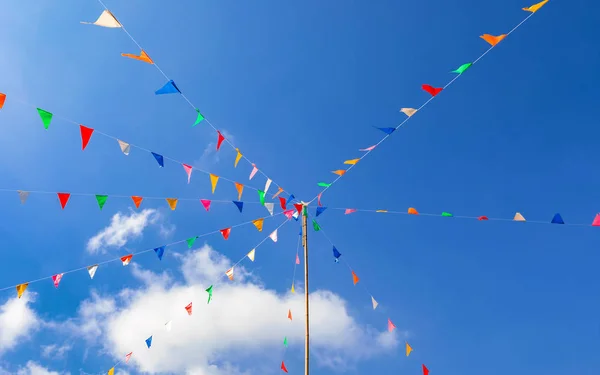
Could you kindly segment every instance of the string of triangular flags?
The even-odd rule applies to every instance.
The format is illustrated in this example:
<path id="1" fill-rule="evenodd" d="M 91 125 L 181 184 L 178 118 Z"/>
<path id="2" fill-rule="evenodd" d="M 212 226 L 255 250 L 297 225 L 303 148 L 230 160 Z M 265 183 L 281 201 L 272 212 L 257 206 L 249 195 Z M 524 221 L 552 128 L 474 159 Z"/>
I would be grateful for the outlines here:
<path id="1" fill-rule="evenodd" d="M 196 119 L 192 127 L 197 125 L 204 121 L 217 133 L 217 143 L 216 148 L 219 149 L 224 140 L 236 152 L 235 167 L 241 158 L 245 159 L 252 167 L 250 178 L 251 180 L 258 171 L 267 179 L 267 184 L 273 183 L 278 190 L 285 191 L 282 187 L 275 182 L 261 170 L 251 161 L 234 145 L 230 139 L 226 139 L 219 129 L 217 129 L 185 95 L 174 81 L 167 76 L 164 72 L 125 28 L 123 25 L 105 5 L 101 0 L 98 1 L 104 9 L 102 13 L 95 22 L 81 22 L 84 23 L 109 28 L 121 28 L 125 33 L 140 50 L 140 55 L 126 53 L 122 53 L 122 56 L 130 58 L 147 63 L 154 66 L 165 78 L 168 81 L 154 93 L 157 95 L 172 94 L 179 94 L 190 106 L 195 111 Z"/>
<path id="2" fill-rule="evenodd" d="M 344 211 L 344 215 L 350 215 L 356 213 L 373 213 L 394 214 L 420 216 L 426 216 L 452 218 L 463 219 L 471 219 L 481 221 L 504 221 L 523 222 L 541 224 L 558 224 L 570 226 L 592 226 L 596 227 L 600 226 L 600 213 L 597 213 L 590 224 L 576 223 L 566 223 L 560 213 L 555 213 L 550 220 L 545 221 L 537 220 L 526 220 L 525 216 L 520 212 L 516 212 L 512 218 L 505 218 L 489 217 L 485 215 L 475 216 L 469 216 L 455 215 L 451 212 L 443 211 L 440 213 L 424 213 L 419 211 L 413 207 L 409 207 L 406 211 L 402 211 L 382 209 L 365 209 L 343 208 L 331 207 L 330 210 Z M 315 216 L 317 217 L 325 212 L 329 208 L 324 206 L 316 207 Z"/>
<path id="3" fill-rule="evenodd" d="M 53 281 L 55 287 L 57 288 L 65 275 L 85 270 L 87 271 L 91 279 L 93 279 L 99 267 L 106 264 L 120 261 L 123 266 L 127 266 L 131 261 L 134 256 L 138 256 L 147 253 L 154 252 L 161 261 L 168 247 L 186 242 L 188 249 L 192 247 L 197 239 L 216 234 L 221 234 L 224 240 L 228 240 L 231 233 L 232 229 L 246 225 L 253 224 L 259 232 L 263 232 L 264 220 L 273 217 L 280 215 L 282 213 L 278 213 L 272 216 L 267 216 L 248 221 L 221 229 L 197 235 L 186 239 L 173 242 L 154 248 L 147 249 L 104 261 L 94 264 L 66 271 L 61 272 L 48 276 L 6 287 L 0 288 L 0 292 L 11 289 L 16 289 L 18 298 L 20 298 L 31 284 L 49 280 Z M 268 236 L 274 236 L 274 242 L 277 242 L 277 229 Z M 288 217 L 284 222 L 291 220 Z M 252 252 L 252 261 L 255 254 Z"/>
<path id="4" fill-rule="evenodd" d="M 253 262 L 255 261 L 256 251 L 267 239 L 271 239 L 275 244 L 277 241 L 277 231 L 290 220 L 285 220 L 269 235 L 265 237 L 247 253 L 243 256 L 229 268 L 225 272 L 221 273 L 217 279 L 211 283 L 205 291 L 206 292 L 207 304 L 209 304 L 213 298 L 213 294 L 218 286 L 220 281 L 224 280 L 223 276 L 227 276 L 228 279 L 233 282 L 235 278 L 234 270 L 239 266 L 239 264 L 247 258 Z M 127 364 L 133 354 L 132 350 L 124 356 L 124 359 L 118 361 L 108 370 L 107 375 L 114 375 L 116 367 L 125 361 Z M 186 312 L 186 316 L 192 316 L 193 312 L 193 306 L 194 302 L 193 300 L 186 304 L 182 302 L 182 312 L 184 308 Z M 167 331 L 169 333 L 172 329 L 173 322 L 178 319 L 173 318 L 158 329 Z M 148 349 L 152 349 L 151 348 L 155 335 L 154 333 L 144 340 Z"/>
<path id="5" fill-rule="evenodd" d="M 160 168 L 165 167 L 165 161 L 172 162 L 181 166 L 185 174 L 188 184 L 190 183 L 193 172 L 200 172 L 209 176 L 213 194 L 220 179 L 234 184 L 240 198 L 244 187 L 267 194 L 271 186 L 274 185 L 278 187 L 278 191 L 274 194 L 273 199 L 281 194 L 284 190 L 267 177 L 264 188 L 260 189 L 249 185 L 242 184 L 226 177 L 220 176 L 205 170 L 180 161 L 171 157 L 151 151 L 143 147 L 130 143 L 124 141 L 116 137 L 89 127 L 80 124 L 65 117 L 57 115 L 45 110 L 38 108 L 31 104 L 20 100 L 15 100 L 25 105 L 36 108 L 37 111 L 44 125 L 45 129 L 48 129 L 53 118 L 59 118 L 68 123 L 79 126 L 82 144 L 82 150 L 85 150 L 89 143 L 93 134 L 98 134 L 117 141 L 121 152 L 126 156 L 130 154 L 132 147 L 151 154 L 153 158 Z M 0 93 L 0 109 L 2 109 L 6 98 L 5 94 Z M 254 178 L 256 171 L 254 169 L 250 172 L 249 181 Z M 236 167 L 239 160 L 237 157 L 233 167 Z M 217 151 L 221 144 L 217 143 Z"/>
<path id="6" fill-rule="evenodd" d="M 376 144 L 358 150 L 364 154 L 358 158 L 346 160 L 342 163 L 349 166 L 347 169 L 338 169 L 331 172 L 338 176 L 331 182 L 319 182 L 318 186 L 323 188 L 316 197 L 309 201 L 310 204 L 316 199 L 320 199 L 323 193 L 339 180 L 358 163 L 389 137 L 399 128 L 409 121 L 413 116 L 427 105 L 439 94 L 447 88 L 465 72 L 482 58 L 503 40 L 517 29 L 529 19 L 536 12 L 546 4 L 550 0 L 544 0 L 536 4 L 522 9 L 530 14 L 516 26 L 511 30 L 505 34 L 501 34 L 496 36 L 488 34 L 483 34 L 480 37 L 491 46 L 472 62 L 465 63 L 452 71 L 455 75 L 444 87 L 435 87 L 428 84 L 423 84 L 422 89 L 429 94 L 429 98 L 418 108 L 401 108 L 400 112 L 402 112 L 406 117 L 400 124 L 395 127 L 375 127 L 385 134 Z"/>

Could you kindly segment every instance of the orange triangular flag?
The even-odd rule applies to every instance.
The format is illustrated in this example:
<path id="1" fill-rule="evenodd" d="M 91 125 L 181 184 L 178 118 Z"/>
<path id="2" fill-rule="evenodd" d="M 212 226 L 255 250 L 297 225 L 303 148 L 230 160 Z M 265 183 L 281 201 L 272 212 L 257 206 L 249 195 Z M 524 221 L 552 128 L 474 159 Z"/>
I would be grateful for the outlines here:
<path id="1" fill-rule="evenodd" d="M 150 64 L 154 64 L 153 60 L 152 60 L 144 50 L 141 50 L 140 55 L 130 54 L 124 53 L 120 54 L 124 57 L 126 57 L 134 59 L 145 62 Z"/>
<path id="2" fill-rule="evenodd" d="M 4 105 L 6 98 L 6 94 L 0 93 L 0 108 L 1 110 Z"/>
<path id="3" fill-rule="evenodd" d="M 252 222 L 258 230 L 258 231 L 262 231 L 263 227 L 264 218 L 260 218 L 253 221 Z"/>
<path id="4" fill-rule="evenodd" d="M 234 269 L 233 267 L 231 268 L 230 269 L 226 271 L 226 274 L 231 281 L 235 280 L 234 279 Z"/>
<path id="5" fill-rule="evenodd" d="M 502 34 L 498 36 L 494 36 L 489 34 L 484 34 L 479 37 L 481 38 L 490 44 L 490 45 L 495 46 L 500 42 L 507 36 L 506 34 Z"/>
<path id="6" fill-rule="evenodd" d="M 171 210 L 175 210 L 178 202 L 178 199 L 176 198 L 166 198 L 166 200 L 168 203 L 171 209 Z"/>
<path id="7" fill-rule="evenodd" d="M 412 351 L 413 350 L 411 346 L 407 343 L 409 342 L 406 342 L 406 356 L 408 357 Z"/>
<path id="8" fill-rule="evenodd" d="M 354 165 L 357 164 L 360 159 L 350 159 L 352 160 L 348 160 L 344 161 L 344 164 Z"/>
<path id="9" fill-rule="evenodd" d="M 137 209 L 140 205 L 143 199 L 143 197 L 139 196 L 133 196 L 131 197 Z"/>
<path id="10" fill-rule="evenodd" d="M 410 207 L 408 210 L 408 214 L 418 215 L 418 211 L 414 208 Z"/>
<path id="11" fill-rule="evenodd" d="M 353 270 L 352 271 L 352 276 L 354 285 L 355 285 L 359 282 L 359 278 Z"/>
<path id="12" fill-rule="evenodd" d="M 514 221 L 518 221 L 525 222 L 526 220 L 521 213 L 517 212 L 514 217 L 513 219 Z"/>
<path id="13" fill-rule="evenodd" d="M 28 283 L 24 283 L 16 286 L 16 289 L 18 298 L 21 298 L 28 286 Z"/>
<path id="14" fill-rule="evenodd" d="M 527 8 L 521 8 L 525 11 L 528 11 L 534 13 L 542 7 L 548 2 L 548 0 L 544 0 Z"/>
<path id="15" fill-rule="evenodd" d="M 242 193 L 243 193 L 244 185 L 240 183 L 236 182 L 235 181 L 235 186 L 238 192 L 238 201 L 241 201 Z"/>
<path id="16" fill-rule="evenodd" d="M 292 316 L 291 309 L 289 309 L 288 312 L 288 319 L 291 320 L 292 320 Z"/>
<path id="17" fill-rule="evenodd" d="M 219 178 L 219 176 L 212 174 L 210 174 L 210 178 L 212 187 L 212 193 L 214 194 Z"/>
<path id="18" fill-rule="evenodd" d="M 280 187 L 279 186 L 277 193 L 273 195 L 272 199 L 274 199 L 284 191 L 284 189 Z"/>
<path id="19" fill-rule="evenodd" d="M 333 173 L 340 176 L 344 175 L 346 172 L 346 170 L 336 170 L 331 172 Z"/>

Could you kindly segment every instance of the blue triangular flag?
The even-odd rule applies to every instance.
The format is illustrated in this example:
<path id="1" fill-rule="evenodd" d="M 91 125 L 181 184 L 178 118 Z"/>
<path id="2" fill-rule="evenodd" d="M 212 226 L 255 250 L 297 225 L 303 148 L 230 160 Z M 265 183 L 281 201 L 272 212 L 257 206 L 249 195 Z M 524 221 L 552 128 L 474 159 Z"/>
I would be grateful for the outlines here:
<path id="1" fill-rule="evenodd" d="M 295 199 L 295 196 L 292 194 L 291 193 L 287 201 L 290 203 Z"/>
<path id="2" fill-rule="evenodd" d="M 243 207 L 243 202 L 237 201 L 232 201 L 237 207 L 239 209 L 240 213 L 242 213 Z"/>
<path id="3" fill-rule="evenodd" d="M 302 234 L 302 227 L 300 227 L 299 235 L 301 236 Z"/>
<path id="4" fill-rule="evenodd" d="M 162 87 L 155 92 L 156 95 L 166 94 L 181 93 L 177 86 L 176 85 L 173 80 L 171 80 L 168 82 Z"/>
<path id="5" fill-rule="evenodd" d="M 377 129 L 378 129 L 389 135 L 393 133 L 396 129 L 391 127 L 385 128 L 381 128 L 377 127 Z"/>
<path id="6" fill-rule="evenodd" d="M 551 222 L 551 223 L 556 224 L 565 224 L 564 221 L 559 213 L 556 213 L 553 218 Z"/>
<path id="7" fill-rule="evenodd" d="M 165 246 L 160 246 L 162 247 L 155 248 L 154 250 L 156 253 L 160 261 L 161 260 L 162 260 L 163 255 L 165 250 Z"/>
<path id="8" fill-rule="evenodd" d="M 160 167 L 164 167 L 164 160 L 162 155 L 157 154 L 153 152 L 151 152 L 154 157 L 158 163 Z"/>
<path id="9" fill-rule="evenodd" d="M 147 347 L 150 348 L 152 343 L 152 336 L 149 337 L 149 338 L 145 340 Z"/>
<path id="10" fill-rule="evenodd" d="M 333 246 L 333 255 L 335 258 L 335 262 L 339 262 L 339 258 L 341 255 L 341 253 L 337 250 L 335 246 Z"/>
<path id="11" fill-rule="evenodd" d="M 327 208 L 328 207 L 322 207 L 320 206 L 316 208 L 316 217 L 317 217 L 324 212 Z"/>

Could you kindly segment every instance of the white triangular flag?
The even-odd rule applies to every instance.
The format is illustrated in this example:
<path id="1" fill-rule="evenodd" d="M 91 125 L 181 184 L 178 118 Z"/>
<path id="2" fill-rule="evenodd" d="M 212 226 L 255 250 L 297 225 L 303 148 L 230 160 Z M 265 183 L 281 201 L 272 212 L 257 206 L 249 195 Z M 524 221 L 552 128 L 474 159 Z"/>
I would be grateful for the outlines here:
<path id="1" fill-rule="evenodd" d="M 407 115 L 409 118 L 417 112 L 417 109 L 411 108 L 402 108 L 400 111 Z"/>
<path id="2" fill-rule="evenodd" d="M 130 144 L 127 143 L 123 141 L 119 140 L 117 140 L 121 149 L 121 150 L 125 155 L 129 155 L 130 151 Z"/>
<path id="3" fill-rule="evenodd" d="M 168 332 L 170 332 L 172 328 L 172 321 L 168 321 L 165 325 L 165 330 Z"/>
<path id="4" fill-rule="evenodd" d="M 83 24 L 93 24 L 99 26 L 110 28 L 121 28 L 122 26 L 117 20 L 112 13 L 108 10 L 104 10 L 97 20 L 96 21 L 92 23 L 88 22 L 80 22 Z"/>
<path id="5" fill-rule="evenodd" d="M 269 236 L 272 240 L 273 242 L 277 242 L 278 238 L 277 232 L 277 228 L 276 230 L 272 232 Z"/>
<path id="6" fill-rule="evenodd" d="M 21 204 L 24 204 L 26 201 L 30 193 L 26 191 L 24 191 L 18 190 L 18 192 Z"/>
<path id="7" fill-rule="evenodd" d="M 273 216 L 274 208 L 274 203 L 270 202 L 272 203 L 265 203 L 264 205 L 266 209 L 267 209 L 271 216 Z"/>
<path id="8" fill-rule="evenodd" d="M 252 249 L 247 255 L 247 256 L 250 260 L 254 262 L 255 258 L 255 249 Z"/>
<path id="9" fill-rule="evenodd" d="M 272 182 L 272 180 L 271 179 L 267 179 L 264 190 L 265 194 L 267 193 L 270 186 Z"/>
<path id="10" fill-rule="evenodd" d="M 377 308 L 378 304 L 378 302 L 373 298 L 375 297 L 371 296 L 372 304 L 374 311 Z"/>
<path id="11" fill-rule="evenodd" d="M 88 266 L 87 268 L 90 278 L 93 279 L 97 269 L 98 269 L 98 265 L 96 264 L 97 265 Z"/>

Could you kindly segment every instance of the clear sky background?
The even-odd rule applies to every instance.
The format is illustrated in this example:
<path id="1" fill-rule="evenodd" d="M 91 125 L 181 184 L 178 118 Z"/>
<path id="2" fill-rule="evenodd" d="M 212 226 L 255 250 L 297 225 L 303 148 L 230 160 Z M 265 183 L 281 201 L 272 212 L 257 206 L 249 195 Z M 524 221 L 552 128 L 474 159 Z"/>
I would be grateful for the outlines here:
<path id="1" fill-rule="evenodd" d="M 323 195 L 323 204 L 331 208 L 318 218 L 324 230 L 362 280 L 354 287 L 348 267 L 333 262 L 330 242 L 320 233 L 310 232 L 313 303 L 313 374 L 421 374 L 422 362 L 435 374 L 591 375 L 600 372 L 599 280 L 597 274 L 599 228 L 367 213 L 343 214 L 339 207 L 441 213 L 511 219 L 518 210 L 529 220 L 549 222 L 558 211 L 566 222 L 589 225 L 599 210 L 597 152 L 599 95 L 598 9 L 587 0 L 552 1 L 487 55 Z M 6 2 L 0 15 L 0 91 L 9 95 L 0 115 L 0 188 L 109 194 L 108 202 L 101 212 L 93 197 L 73 196 L 63 212 L 55 195 L 32 194 L 23 206 L 14 192 L 0 192 L 2 248 L 1 288 L 181 240 L 268 215 L 253 190 L 245 189 L 243 214 L 231 204 L 214 204 L 208 214 L 197 201 L 181 201 L 173 212 L 163 200 L 145 200 L 137 211 L 130 201 L 112 195 L 236 200 L 234 185 L 221 180 L 212 196 L 208 176 L 195 171 L 188 186 L 182 166 L 167 161 L 162 170 L 148 153 L 135 148 L 125 157 L 114 140 L 95 134 L 83 153 L 78 127 L 55 117 L 47 132 L 31 104 L 129 142 L 254 187 L 264 187 L 263 175 L 247 181 L 251 168 L 244 159 L 234 170 L 235 153 L 226 143 L 215 153 L 216 133 L 205 123 L 191 129 L 196 114 L 179 95 L 154 96 L 165 80 L 153 66 L 119 56 L 140 51 L 121 30 L 79 24 L 97 19 L 103 9 L 97 1 Z M 522 0 L 398 1 L 188 1 L 162 2 L 107 0 L 106 5 L 191 101 L 275 182 L 305 201 L 316 196 L 318 181 L 331 181 L 344 160 L 362 156 L 358 150 L 376 143 L 383 134 L 372 127 L 394 127 L 404 119 L 400 107 L 419 107 L 428 97 L 420 84 L 443 86 L 454 76 L 448 72 L 476 58 L 489 47 L 478 35 L 506 33 L 528 15 L 520 9 L 534 3 Z M 209 306 L 203 290 L 284 221 L 281 215 L 266 220 L 262 234 L 251 225 L 234 228 L 227 242 L 219 234 L 199 239 L 191 250 L 183 244 L 168 247 L 162 262 L 152 253 L 138 256 L 126 269 L 117 262 L 101 266 L 92 281 L 84 271 L 66 275 L 56 290 L 50 280 L 32 284 L 20 301 L 12 289 L 0 293 L 0 374 L 102 374 L 131 350 L 135 353 L 128 365 L 117 366 L 117 374 L 168 373 L 203 375 L 278 373 L 282 358 L 291 374 L 303 374 L 302 282 L 296 283 L 297 295 L 290 295 L 299 225 L 293 220 L 279 229 L 279 242 L 265 241 L 252 264 L 246 259 L 234 284 L 222 277 Z M 388 317 L 399 327 L 392 335 L 385 333 Z M 92 249 L 87 242 L 100 232 L 100 245 Z M 183 307 L 193 300 L 195 313 L 189 318 Z M 404 354 L 405 339 L 415 349 L 408 359 Z M 161 326 L 172 318 L 173 332 L 166 334 Z M 153 347 L 147 350 L 143 340 L 154 334 Z M 381 305 L 372 311 L 370 293 Z M 293 323 L 286 319 L 288 307 L 295 313 Z M 283 352 L 283 336 L 290 340 L 289 350 Z"/>

